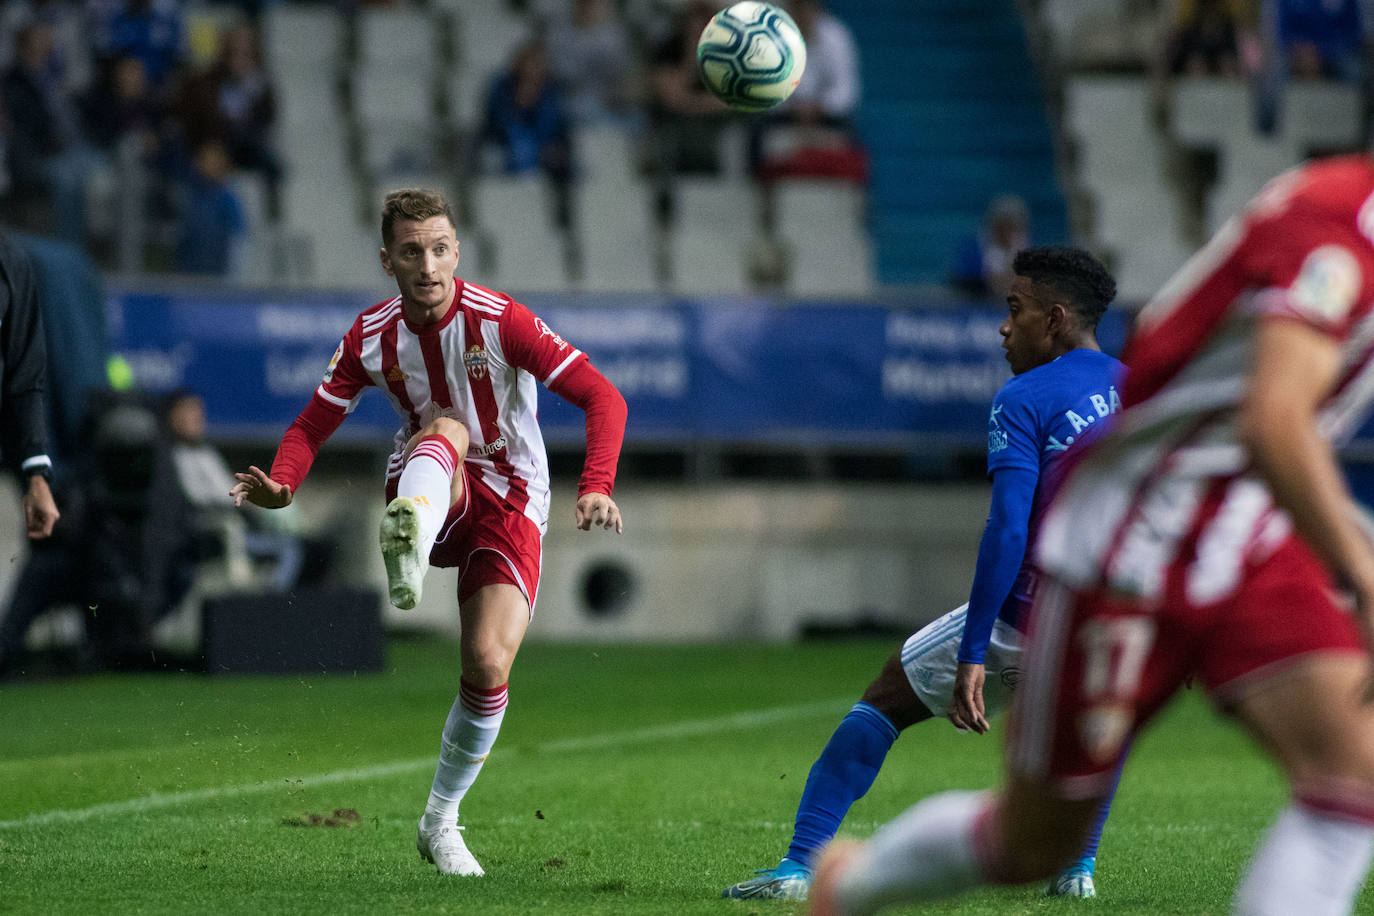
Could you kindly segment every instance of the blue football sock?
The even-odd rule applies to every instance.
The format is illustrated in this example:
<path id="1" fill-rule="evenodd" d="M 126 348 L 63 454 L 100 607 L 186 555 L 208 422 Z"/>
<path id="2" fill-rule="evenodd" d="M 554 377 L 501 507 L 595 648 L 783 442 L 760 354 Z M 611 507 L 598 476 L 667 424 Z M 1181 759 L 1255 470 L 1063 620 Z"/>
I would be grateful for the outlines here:
<path id="1" fill-rule="evenodd" d="M 1080 854 L 1079 863 L 1085 863 L 1091 861 L 1094 866 L 1100 840 L 1121 776 L 1129 746 L 1129 741 L 1123 748 L 1116 769 L 1109 793 L 1102 798 L 1094 821 Z M 1092 873 L 1093 868 L 1089 867 L 1087 872 Z"/>
<path id="2" fill-rule="evenodd" d="M 832 839 L 853 803 L 863 796 L 872 784 L 888 752 L 898 735 L 898 731 L 891 721 L 873 706 L 860 702 L 855 704 L 839 725 L 810 771 L 798 809 L 793 838 L 785 858 L 811 868 L 814 854 Z"/>

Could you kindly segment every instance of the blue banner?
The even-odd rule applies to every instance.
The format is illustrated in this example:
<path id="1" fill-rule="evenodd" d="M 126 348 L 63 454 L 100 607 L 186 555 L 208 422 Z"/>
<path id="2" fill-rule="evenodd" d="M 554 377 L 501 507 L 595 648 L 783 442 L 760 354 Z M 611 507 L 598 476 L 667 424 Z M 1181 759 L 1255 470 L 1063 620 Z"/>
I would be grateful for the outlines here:
<path id="1" fill-rule="evenodd" d="M 557 332 L 585 352 L 622 392 L 629 405 L 628 443 L 756 443 L 858 447 L 978 446 L 984 439 L 989 402 L 1010 374 L 1000 348 L 1003 308 L 929 299 L 889 306 L 768 301 L 592 300 L 571 296 L 542 296 L 524 301 Z M 310 398 L 343 334 L 371 299 L 338 293 L 126 292 L 110 295 L 107 316 L 114 350 L 126 357 L 138 386 L 155 393 L 188 386 L 204 396 L 212 431 L 219 436 L 276 440 Z M 384 396 L 368 393 L 337 436 L 390 436 L 399 423 Z M 549 442 L 579 442 L 584 430 L 582 412 L 545 391 L 540 404 L 541 423 Z M 1117 353 L 1126 329 L 1122 315 L 1109 312 L 1100 333 L 1104 348 Z"/>

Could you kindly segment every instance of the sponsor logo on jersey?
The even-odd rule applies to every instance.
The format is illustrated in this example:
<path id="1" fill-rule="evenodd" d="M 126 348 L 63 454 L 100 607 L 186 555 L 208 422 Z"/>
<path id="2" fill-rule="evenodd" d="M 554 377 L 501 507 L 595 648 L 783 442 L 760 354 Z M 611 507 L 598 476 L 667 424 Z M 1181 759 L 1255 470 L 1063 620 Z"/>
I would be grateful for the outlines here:
<path id="1" fill-rule="evenodd" d="M 487 457 L 501 450 L 505 449 L 507 445 L 507 440 L 503 435 L 492 442 L 481 446 L 475 445 L 470 445 L 467 451 L 469 456 L 478 457 Z"/>
<path id="2" fill-rule="evenodd" d="M 569 345 L 541 319 L 536 317 L 536 321 L 540 330 L 541 336 L 551 336 L 559 348 L 563 348 Z"/>
<path id="3" fill-rule="evenodd" d="M 479 344 L 474 344 L 468 348 L 464 354 L 463 359 L 466 371 L 473 379 L 480 380 L 487 375 L 489 367 L 489 359 L 487 351 Z"/>
<path id="4" fill-rule="evenodd" d="M 1355 303 L 1362 284 L 1361 272 L 1357 259 L 1347 248 L 1337 245 L 1324 245 L 1309 253 L 1290 289 L 1290 301 L 1298 311 L 1324 322 L 1336 322 L 1345 318 Z"/>
<path id="5" fill-rule="evenodd" d="M 1009 444 L 1008 436 L 1006 432 L 1001 426 L 998 416 L 1003 411 L 1003 406 L 999 404 L 992 408 L 989 420 L 988 445 L 988 451 L 989 455 L 995 454 L 1007 448 Z"/>
<path id="6" fill-rule="evenodd" d="M 411 377 L 401 369 L 399 365 L 394 365 L 386 372 L 385 377 L 386 381 L 394 383 L 399 382 L 405 382 Z"/>
<path id="7" fill-rule="evenodd" d="M 344 344 L 342 340 L 338 346 L 329 363 L 323 377 L 323 382 L 327 384 L 332 380 L 334 371 L 342 355 L 344 348 Z"/>

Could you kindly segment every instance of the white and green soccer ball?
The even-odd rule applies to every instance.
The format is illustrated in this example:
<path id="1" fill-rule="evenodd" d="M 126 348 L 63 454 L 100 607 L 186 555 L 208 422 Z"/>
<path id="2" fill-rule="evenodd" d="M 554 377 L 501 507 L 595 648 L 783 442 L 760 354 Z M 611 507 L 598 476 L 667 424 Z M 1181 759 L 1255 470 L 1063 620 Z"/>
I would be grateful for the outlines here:
<path id="1" fill-rule="evenodd" d="M 774 107 L 789 97 L 797 86 L 805 69 L 807 56 L 805 43 L 796 24 L 786 12 L 773 5 L 755 0 L 742 0 L 716 13 L 704 29 L 697 45 L 698 66 L 704 83 L 710 91 L 732 108 L 756 112 Z"/>

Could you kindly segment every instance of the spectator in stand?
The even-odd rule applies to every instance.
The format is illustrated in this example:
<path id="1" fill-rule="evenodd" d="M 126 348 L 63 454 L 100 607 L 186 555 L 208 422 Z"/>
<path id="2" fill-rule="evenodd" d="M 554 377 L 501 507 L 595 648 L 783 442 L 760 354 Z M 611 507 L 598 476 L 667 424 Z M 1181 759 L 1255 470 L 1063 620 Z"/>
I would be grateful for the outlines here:
<path id="1" fill-rule="evenodd" d="M 252 25 L 240 22 L 222 32 L 219 58 L 213 67 L 188 79 L 181 93 L 177 110 L 184 131 L 187 148 L 195 150 L 211 139 L 226 147 L 234 168 L 260 173 L 267 181 L 270 212 L 277 213 L 281 164 L 271 142 L 270 131 L 276 115 L 275 96 L 268 76 L 262 65 L 257 31 Z"/>
<path id="2" fill-rule="evenodd" d="M 862 90 L 857 44 L 849 28 L 826 10 L 821 0 L 791 0 L 788 7 L 807 45 L 807 64 L 799 84 L 789 99 L 771 113 L 754 121 L 750 146 L 751 165 L 766 176 L 801 174 L 823 177 L 847 177 L 862 181 L 867 176 L 864 165 L 847 164 L 853 157 L 842 157 L 832 164 L 833 151 L 857 150 L 859 145 L 854 122 Z"/>
<path id="3" fill-rule="evenodd" d="M 561 92 L 550 78 L 547 53 L 541 40 L 532 40 L 517 48 L 507 69 L 494 78 L 488 92 L 480 141 L 486 151 L 492 151 L 492 165 L 488 170 L 513 175 L 537 174 L 542 171 L 557 181 L 565 181 L 569 173 L 571 143 L 568 118 Z"/>
<path id="4" fill-rule="evenodd" d="M 108 0 L 96 0 L 92 3 L 94 46 L 99 58 L 133 56 L 142 59 L 148 79 L 156 94 L 164 95 L 170 92 L 186 56 L 186 34 L 179 3 L 175 0 L 123 0 L 119 3 Z"/>
<path id="5" fill-rule="evenodd" d="M 629 35 L 608 0 L 568 0 L 567 4 L 545 23 L 544 32 L 551 74 L 565 92 L 568 116 L 576 124 L 612 121 L 618 123 L 632 122 L 636 113 L 630 82 L 634 61 Z"/>
<path id="6" fill-rule="evenodd" d="M 83 125 L 97 164 L 89 182 L 90 217 L 88 231 L 92 246 L 115 245 L 120 235 L 129 231 L 127 207 L 141 207 L 146 214 L 153 203 L 167 199 L 173 166 L 164 106 L 152 95 L 141 58 L 120 57 L 104 62 L 102 72 L 82 101 Z"/>
<path id="7" fill-rule="evenodd" d="M 1361 0 L 1263 0 L 1262 12 L 1265 29 L 1271 40 L 1272 50 L 1264 64 L 1259 95 L 1258 126 L 1261 133 L 1272 134 L 1278 126 L 1279 101 L 1285 84 L 1291 78 L 1302 80 L 1336 80 L 1353 85 L 1362 84 L 1364 36 Z"/>
<path id="8" fill-rule="evenodd" d="M 80 0 L 8 0 L 0 5 L 0 72 L 14 64 L 15 39 L 20 29 L 34 23 L 46 24 L 52 30 L 54 51 L 49 63 L 51 74 L 69 96 L 76 97 L 86 90 L 93 76 L 93 64 L 86 10 Z"/>
<path id="9" fill-rule="evenodd" d="M 949 282 L 955 289 L 971 297 L 986 297 L 999 300 L 1007 295 L 1013 275 L 1012 265 L 1016 253 L 1030 245 L 1030 217 L 1027 203 L 1017 195 L 1008 194 L 997 197 L 990 203 L 980 230 L 963 241 L 956 252 Z"/>
<path id="10" fill-rule="evenodd" d="M 194 152 L 190 173 L 187 178 L 178 234 L 177 263 L 179 270 L 189 273 L 225 276 L 230 273 L 237 260 L 237 249 L 246 228 L 245 217 L 240 203 L 228 184 L 231 167 L 229 155 L 223 144 L 213 139 L 202 143 Z"/>
<path id="11" fill-rule="evenodd" d="M 1238 78 L 1255 69 L 1254 55 L 1246 50 L 1256 45 L 1255 27 L 1257 12 L 1255 0 L 1178 0 L 1165 49 L 1166 66 L 1170 74 L 1176 76 L 1215 76 Z"/>
<path id="12" fill-rule="evenodd" d="M 728 107 L 706 88 L 699 75 L 696 54 L 697 40 L 718 7 L 712 0 L 686 0 L 649 57 L 649 163 L 656 185 L 660 218 L 670 222 L 673 216 L 672 182 L 678 174 L 719 174 L 722 165 L 719 148 L 721 133 L 733 118 Z"/>
<path id="13" fill-rule="evenodd" d="M 124 140 L 132 137 L 147 157 L 154 157 L 160 149 L 164 124 L 164 108 L 152 97 L 142 60 L 136 57 L 120 57 L 108 61 L 103 68 L 105 75 L 93 83 L 92 91 L 83 98 L 83 112 L 86 134 L 93 145 L 103 152 L 112 155 Z"/>
<path id="14" fill-rule="evenodd" d="M 1332 79 L 1358 85 L 1363 79 L 1363 45 L 1364 39 L 1361 4 L 1360 0 L 1276 0 L 1277 45 L 1288 72 L 1297 79 Z"/>
<path id="15" fill-rule="evenodd" d="M 20 29 L 16 36 L 15 61 L 0 81 L 0 104 L 7 116 L 8 127 L 6 147 L 8 172 L 16 205 L 40 231 L 54 231 L 59 237 L 79 244 L 84 241 L 86 221 L 85 187 L 92 162 L 80 132 L 80 119 L 76 106 L 55 75 L 52 28 L 36 21 Z"/>

